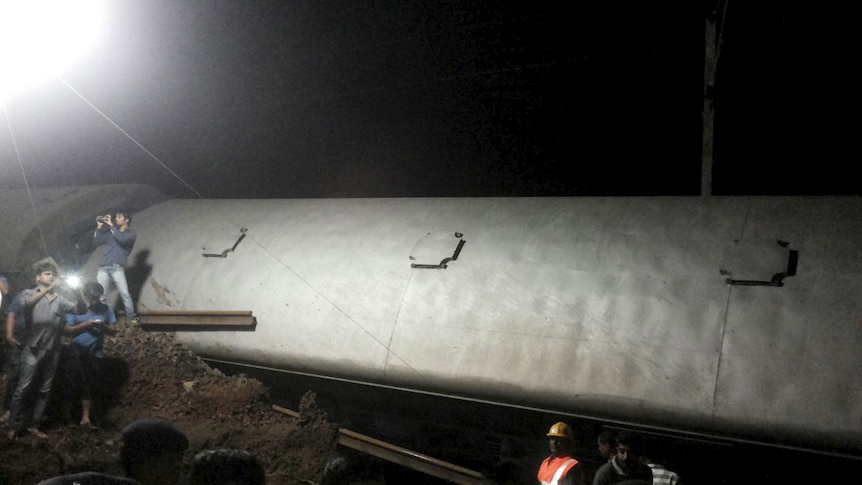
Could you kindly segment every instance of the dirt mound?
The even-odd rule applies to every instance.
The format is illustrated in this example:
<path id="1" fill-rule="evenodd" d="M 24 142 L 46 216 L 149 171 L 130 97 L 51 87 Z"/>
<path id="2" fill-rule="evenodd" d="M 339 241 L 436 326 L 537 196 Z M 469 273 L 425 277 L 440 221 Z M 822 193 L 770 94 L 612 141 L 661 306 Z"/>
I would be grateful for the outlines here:
<path id="1" fill-rule="evenodd" d="M 300 420 L 272 410 L 266 387 L 259 381 L 243 376 L 227 376 L 210 367 L 169 333 L 148 333 L 137 327 L 123 324 L 118 334 L 105 340 L 105 350 L 110 371 L 105 377 L 104 392 L 94 408 L 95 429 L 76 425 L 79 415 L 74 403 L 55 385 L 54 413 L 43 429 L 48 435 L 47 440 L 25 435 L 14 441 L 0 437 L 0 485 L 33 484 L 51 476 L 88 470 L 123 475 L 118 462 L 121 428 L 140 418 L 161 418 L 171 420 L 188 435 L 190 443 L 185 464 L 200 450 L 219 447 L 241 448 L 252 452 L 265 464 L 269 484 L 317 484 L 336 445 L 337 428 L 327 422 L 325 414 L 316 407 L 313 393 L 307 393 L 300 404 Z"/>

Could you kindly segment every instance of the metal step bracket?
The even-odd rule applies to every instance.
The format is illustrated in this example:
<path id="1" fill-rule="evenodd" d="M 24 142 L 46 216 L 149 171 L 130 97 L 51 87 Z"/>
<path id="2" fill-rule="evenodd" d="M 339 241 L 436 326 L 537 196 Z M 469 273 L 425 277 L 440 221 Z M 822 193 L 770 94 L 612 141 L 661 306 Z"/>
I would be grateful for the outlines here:
<path id="1" fill-rule="evenodd" d="M 726 283 L 731 285 L 750 286 L 768 286 L 779 287 L 784 286 L 783 280 L 787 277 L 796 275 L 798 260 L 798 251 L 789 249 L 790 242 L 779 240 L 736 240 L 724 250 L 720 273 L 727 276 Z"/>
<path id="2" fill-rule="evenodd" d="M 412 262 L 410 268 L 429 269 L 446 269 L 448 264 L 453 261 L 457 260 L 466 241 L 463 238 L 463 234 L 459 232 L 449 233 L 436 233 L 428 232 L 424 237 L 420 238 L 414 246 L 409 257 Z"/>

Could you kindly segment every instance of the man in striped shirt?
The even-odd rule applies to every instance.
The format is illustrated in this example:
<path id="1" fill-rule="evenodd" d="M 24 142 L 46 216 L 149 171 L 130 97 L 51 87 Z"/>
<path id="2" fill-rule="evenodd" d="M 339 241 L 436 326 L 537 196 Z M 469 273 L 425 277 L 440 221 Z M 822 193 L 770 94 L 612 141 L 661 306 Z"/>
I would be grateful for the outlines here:
<path id="1" fill-rule="evenodd" d="M 653 478 L 652 485 L 681 485 L 681 481 L 679 475 L 659 464 L 650 462 L 648 459 L 644 458 L 642 461 L 651 469 Z"/>

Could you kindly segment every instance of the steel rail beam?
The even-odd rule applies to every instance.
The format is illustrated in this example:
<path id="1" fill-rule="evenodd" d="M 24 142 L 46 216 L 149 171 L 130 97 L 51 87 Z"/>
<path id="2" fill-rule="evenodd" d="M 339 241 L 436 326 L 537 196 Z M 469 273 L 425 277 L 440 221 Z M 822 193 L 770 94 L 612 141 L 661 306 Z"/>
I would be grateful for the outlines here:
<path id="1" fill-rule="evenodd" d="M 483 475 L 479 472 L 462 467 L 404 448 L 343 428 L 339 428 L 338 444 L 385 460 L 459 485 L 478 485 L 482 483 Z M 278 412 L 297 418 L 300 414 L 274 404 L 273 409 Z"/>
<path id="2" fill-rule="evenodd" d="M 251 311 L 143 311 L 138 313 L 140 325 L 146 329 L 152 329 L 157 328 L 161 331 L 234 330 L 253 330 L 256 325 L 256 319 Z"/>

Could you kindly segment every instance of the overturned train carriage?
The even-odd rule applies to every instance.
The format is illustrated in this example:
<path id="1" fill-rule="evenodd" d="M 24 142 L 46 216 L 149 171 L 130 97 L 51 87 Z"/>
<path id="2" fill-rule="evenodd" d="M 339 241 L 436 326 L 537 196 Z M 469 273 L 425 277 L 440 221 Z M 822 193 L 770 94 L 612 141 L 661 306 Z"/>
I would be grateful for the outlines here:
<path id="1" fill-rule="evenodd" d="M 132 223 L 139 236 L 128 272 L 139 284 L 138 306 L 141 311 L 251 311 L 257 322 L 253 330 L 180 331 L 178 337 L 201 355 L 221 360 L 310 373 L 692 433 L 862 453 L 862 255 L 862 199 L 854 197 L 768 198 L 434 198 L 255 200 L 165 200 L 138 212 Z M 95 272 L 95 257 L 91 257 L 85 269 Z"/>

